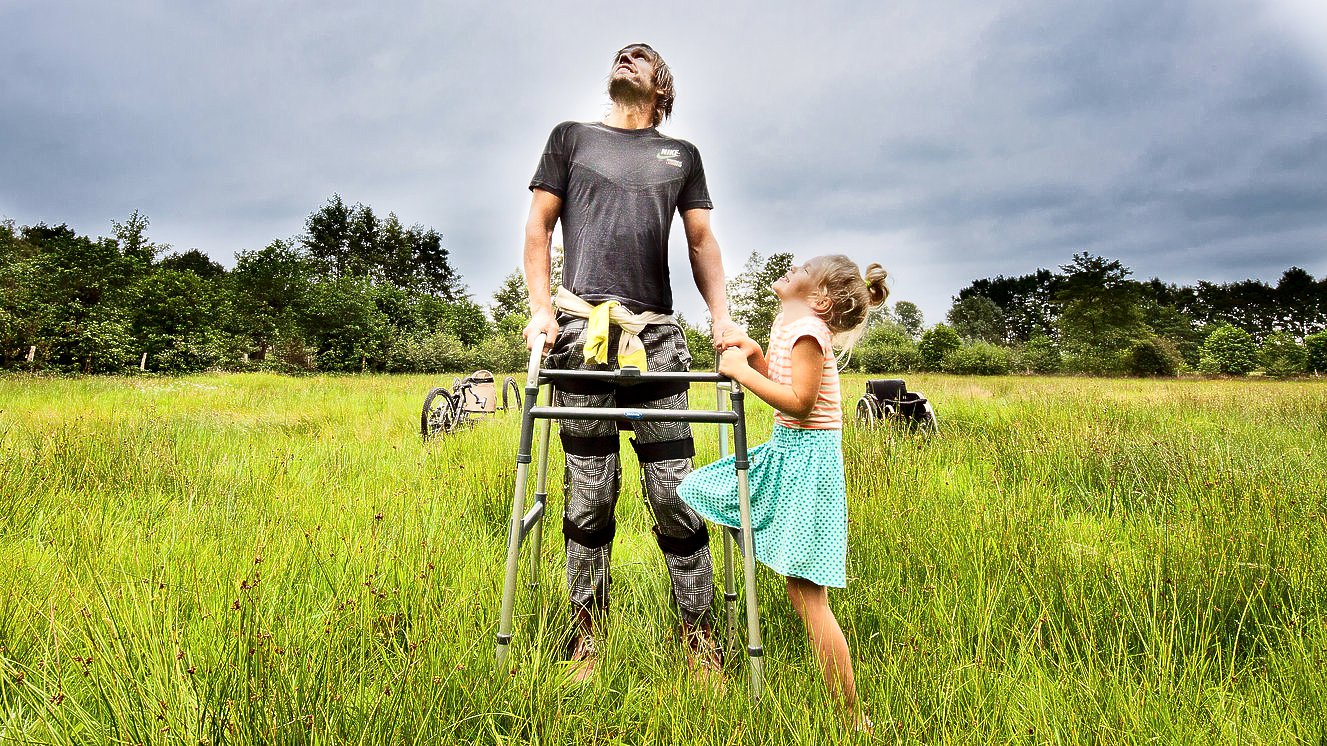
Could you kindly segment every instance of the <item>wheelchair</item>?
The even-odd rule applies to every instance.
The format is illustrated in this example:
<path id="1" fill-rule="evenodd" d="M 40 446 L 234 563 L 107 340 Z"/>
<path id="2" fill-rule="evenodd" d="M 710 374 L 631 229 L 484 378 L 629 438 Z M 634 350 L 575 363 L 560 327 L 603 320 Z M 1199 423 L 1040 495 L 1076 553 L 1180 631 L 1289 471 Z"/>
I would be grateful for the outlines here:
<path id="1" fill-rule="evenodd" d="M 869 428 L 886 423 L 922 433 L 932 434 L 938 432 L 938 422 L 933 408 L 927 398 L 918 392 L 908 391 L 904 379 L 878 379 L 866 381 L 866 392 L 856 405 L 856 420 L 859 425 Z"/>
<path id="2" fill-rule="evenodd" d="M 426 441 L 440 434 L 454 432 L 469 423 L 512 408 L 522 409 L 522 392 L 513 377 L 506 377 L 501 390 L 501 405 L 498 404 L 498 392 L 493 374 L 487 370 L 479 370 L 461 379 L 453 379 L 452 389 L 434 388 L 427 393 L 421 413 L 420 424 L 420 435 Z"/>

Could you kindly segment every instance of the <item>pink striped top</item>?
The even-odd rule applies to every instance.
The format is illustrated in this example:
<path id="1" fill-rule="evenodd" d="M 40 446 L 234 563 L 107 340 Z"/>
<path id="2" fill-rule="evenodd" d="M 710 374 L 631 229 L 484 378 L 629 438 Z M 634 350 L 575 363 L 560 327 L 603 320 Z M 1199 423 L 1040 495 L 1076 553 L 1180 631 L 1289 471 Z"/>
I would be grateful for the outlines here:
<path id="1" fill-rule="evenodd" d="M 837 364 L 831 345 L 832 335 L 824 321 L 815 315 L 806 316 L 785 324 L 781 313 L 774 321 L 766 357 L 769 378 L 776 383 L 790 385 L 793 377 L 791 353 L 795 342 L 802 337 L 811 337 L 820 345 L 824 358 L 821 381 L 815 405 L 806 419 L 798 421 L 780 411 L 775 414 L 775 422 L 786 427 L 805 429 L 842 429 L 841 396 Z"/>

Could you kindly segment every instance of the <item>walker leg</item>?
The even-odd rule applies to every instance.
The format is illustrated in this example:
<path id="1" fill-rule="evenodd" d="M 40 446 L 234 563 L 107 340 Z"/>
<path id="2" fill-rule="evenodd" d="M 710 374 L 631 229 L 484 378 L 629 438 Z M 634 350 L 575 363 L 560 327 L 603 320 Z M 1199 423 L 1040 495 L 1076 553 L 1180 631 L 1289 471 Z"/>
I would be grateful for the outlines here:
<path id="1" fill-rule="evenodd" d="M 552 421 L 548 419 L 542 419 L 538 425 L 539 429 L 536 471 L 536 483 L 535 502 L 539 505 L 545 504 L 547 499 L 547 484 L 549 440 Z M 540 582 L 539 567 L 541 552 L 543 516 L 542 513 L 531 531 L 532 545 L 531 549 L 530 586 L 531 590 L 537 590 Z M 545 406 L 552 403 L 552 385 L 543 387 L 543 391 L 548 391 Z"/>
<path id="2" fill-rule="evenodd" d="M 517 464 L 511 522 L 509 528 L 505 576 L 498 631 L 496 637 L 496 660 L 500 668 L 505 665 L 512 636 L 514 603 L 518 572 L 520 547 L 525 535 L 525 500 L 535 421 L 532 413 L 538 394 L 538 382 L 539 368 L 545 335 L 539 334 L 532 345 L 527 372 L 520 438 L 516 460 Z"/>
<path id="3" fill-rule="evenodd" d="M 736 607 L 737 595 L 735 585 L 733 557 L 734 544 L 731 532 L 726 528 L 722 529 L 723 538 L 723 560 L 724 594 L 726 618 L 725 648 L 730 648 L 736 636 Z M 718 452 L 720 461 L 728 456 L 727 426 L 721 422 L 718 426 L 719 442 Z M 725 409 L 725 384 L 716 384 L 716 410 L 721 411 Z"/>
<path id="4" fill-rule="evenodd" d="M 522 539 L 524 509 L 528 463 L 517 463 L 516 482 L 511 522 L 509 530 L 504 587 L 500 611 L 499 629 L 496 638 L 496 660 L 500 667 L 505 664 L 512 636 L 512 627 L 515 592 L 516 588 L 520 546 Z M 531 427 L 533 423 L 527 419 L 522 428 Z"/>
<path id="5" fill-rule="evenodd" d="M 763 691 L 763 647 L 761 639 L 757 598 L 755 558 L 750 501 L 746 435 L 745 430 L 743 393 L 737 384 L 733 383 L 732 401 L 734 410 L 738 415 L 734 429 L 735 451 L 735 465 L 737 476 L 740 513 L 742 528 L 743 566 L 748 638 L 748 652 L 750 665 L 752 694 L 754 699 L 759 700 Z"/>

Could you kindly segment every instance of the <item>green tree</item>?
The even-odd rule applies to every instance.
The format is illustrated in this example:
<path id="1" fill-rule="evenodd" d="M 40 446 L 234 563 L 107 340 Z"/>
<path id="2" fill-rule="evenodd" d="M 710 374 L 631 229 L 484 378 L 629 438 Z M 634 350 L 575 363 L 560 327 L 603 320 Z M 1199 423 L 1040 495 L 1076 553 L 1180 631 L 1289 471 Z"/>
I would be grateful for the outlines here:
<path id="1" fill-rule="evenodd" d="M 982 341 L 992 343 L 1001 343 L 1005 337 L 1004 311 L 992 299 L 979 295 L 972 295 L 961 299 L 956 298 L 946 317 L 949 325 L 964 339 L 972 341 Z"/>
<path id="2" fill-rule="evenodd" d="M 316 352 L 316 366 L 324 370 L 357 372 L 380 367 L 385 360 L 387 345 L 390 340 L 388 321 L 375 302 L 373 285 L 366 278 L 339 277 L 318 282 L 311 289 L 308 306 L 303 315 L 303 327 Z"/>
<path id="3" fill-rule="evenodd" d="M 1061 345 L 1075 370 L 1093 373 L 1121 373 L 1124 353 L 1131 344 L 1149 332 L 1143 320 L 1140 304 L 1142 292 L 1139 284 L 1128 279 L 1131 271 L 1119 262 L 1083 253 L 1075 254 L 1073 263 L 1060 268 L 1065 273 L 1056 297 L 1061 309 L 1057 323 Z"/>
<path id="4" fill-rule="evenodd" d="M 900 326 L 910 339 L 917 340 L 921 335 L 924 324 L 924 318 L 921 310 L 915 303 L 900 300 L 894 304 L 893 317 L 896 323 Z"/>
<path id="5" fill-rule="evenodd" d="M 728 283 L 727 289 L 731 316 L 738 323 L 746 326 L 748 335 L 762 345 L 767 343 L 773 322 L 780 309 L 780 303 L 772 288 L 773 283 L 781 277 L 792 267 L 792 253 L 775 253 L 766 260 L 758 253 L 752 252 L 742 271 Z"/>
<path id="6" fill-rule="evenodd" d="M 1308 366 L 1308 352 L 1305 346 L 1299 343 L 1291 332 L 1279 331 L 1271 334 L 1265 339 L 1259 352 L 1259 360 L 1266 374 L 1273 377 L 1289 377 L 1306 373 Z"/>
<path id="7" fill-rule="evenodd" d="M 505 277 L 498 289 L 493 295 L 490 310 L 493 319 L 496 324 L 513 315 L 528 318 L 531 314 L 528 292 L 526 288 L 523 274 L 518 268 Z"/>
<path id="8" fill-rule="evenodd" d="M 208 282 L 193 272 L 177 270 L 159 266 L 136 286 L 136 297 L 127 319 L 138 346 L 135 352 L 147 352 L 150 369 L 186 372 L 201 370 L 221 362 L 215 344 L 221 341 L 224 299 L 220 291 L 221 287 Z"/>
<path id="9" fill-rule="evenodd" d="M 146 233 L 151 221 L 135 209 L 123 223 L 112 221 L 114 236 L 118 242 L 121 254 L 127 259 L 137 272 L 145 272 L 153 263 L 157 255 L 169 249 L 169 247 L 150 242 Z"/>
<path id="10" fill-rule="evenodd" d="M 1151 336 L 1139 341 L 1129 348 L 1125 366 L 1130 374 L 1141 376 L 1173 377 L 1177 374 L 1181 366 L 1183 359 L 1173 343 L 1166 339 L 1158 336 Z"/>
<path id="11" fill-rule="evenodd" d="M 235 331 L 252 345 L 258 359 L 265 359 L 269 350 L 286 340 L 303 349 L 303 322 L 313 301 L 312 291 L 318 275 L 318 262 L 299 246 L 277 239 L 261 250 L 239 252 L 235 268 L 228 275 L 235 311 Z"/>
<path id="12" fill-rule="evenodd" d="M 940 370 L 946 356 L 962 346 L 961 338 L 955 330 L 944 324 L 937 324 L 924 332 L 918 345 L 922 366 L 927 370 Z"/>
<path id="13" fill-rule="evenodd" d="M 1202 372 L 1232 375 L 1245 375 L 1257 366 L 1258 347 L 1251 335 L 1246 331 L 1228 323 L 1217 328 L 1209 334 L 1202 346 L 1199 368 Z"/>
<path id="14" fill-rule="evenodd" d="M 1307 368 L 1309 372 L 1318 373 L 1327 373 L 1327 331 L 1323 331 L 1305 337 L 1305 344 L 1307 355 Z"/>

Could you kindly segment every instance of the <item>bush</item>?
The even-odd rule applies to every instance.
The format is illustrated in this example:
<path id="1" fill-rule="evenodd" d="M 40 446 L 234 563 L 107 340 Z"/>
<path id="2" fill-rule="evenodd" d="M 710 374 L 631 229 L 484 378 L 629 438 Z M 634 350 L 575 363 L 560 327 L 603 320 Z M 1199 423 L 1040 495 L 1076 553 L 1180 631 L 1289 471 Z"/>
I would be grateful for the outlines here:
<path id="1" fill-rule="evenodd" d="M 1208 335 L 1200 350 L 1199 371 L 1211 374 L 1243 375 L 1253 370 L 1257 366 L 1258 347 L 1248 332 L 1228 324 L 1217 328 Z"/>
<path id="2" fill-rule="evenodd" d="M 500 333 L 489 337 L 467 351 L 462 364 L 462 370 L 466 372 L 485 368 L 495 373 L 512 373 L 526 370 L 529 360 L 529 352 L 522 336 L 518 333 L 514 335 Z"/>
<path id="3" fill-rule="evenodd" d="M 1015 369 L 1036 374 L 1052 374 L 1060 372 L 1063 366 L 1061 354 L 1058 348 L 1048 336 L 1038 335 L 1031 338 L 1017 353 L 1016 360 L 1010 360 Z"/>
<path id="4" fill-rule="evenodd" d="M 926 370 L 941 370 L 944 359 L 948 354 L 957 350 L 962 346 L 961 339 L 955 330 L 944 324 L 938 324 L 924 332 L 918 345 L 922 367 Z"/>
<path id="5" fill-rule="evenodd" d="M 1327 331 L 1323 331 L 1305 337 L 1305 343 L 1307 354 L 1307 370 L 1315 373 L 1327 373 Z"/>
<path id="6" fill-rule="evenodd" d="M 386 355 L 386 369 L 390 372 L 437 373 L 450 372 L 460 372 L 466 370 L 470 361 L 470 355 L 456 336 L 444 331 L 440 331 L 428 335 L 399 337 L 389 345 Z"/>
<path id="7" fill-rule="evenodd" d="M 870 345 L 860 343 L 853 351 L 857 369 L 864 373 L 872 374 L 909 372 L 920 369 L 921 357 L 916 345 L 909 342 L 901 344 L 892 344 Z"/>
<path id="8" fill-rule="evenodd" d="M 692 358 L 690 369 L 694 371 L 715 371 L 716 359 L 713 341 L 709 333 L 699 328 L 694 327 L 684 323 L 683 328 L 688 348 Z"/>
<path id="9" fill-rule="evenodd" d="M 1306 372 L 1308 367 L 1308 351 L 1289 332 L 1279 331 L 1270 335 L 1265 339 L 1259 355 L 1262 366 L 1267 375 L 1275 377 L 1286 377 L 1300 375 Z"/>
<path id="10" fill-rule="evenodd" d="M 1171 341 L 1161 337 L 1153 336 L 1137 342 L 1128 349 L 1125 360 L 1127 369 L 1130 374 L 1138 376 L 1152 376 L 1171 377 L 1176 376 L 1183 364 L 1183 359 L 1177 348 Z"/>
<path id="11" fill-rule="evenodd" d="M 977 342 L 950 352 L 942 360 L 941 369 L 945 372 L 963 375 L 1004 375 L 1010 371 L 1011 363 L 1009 351 L 1000 346 L 984 342 Z"/>

